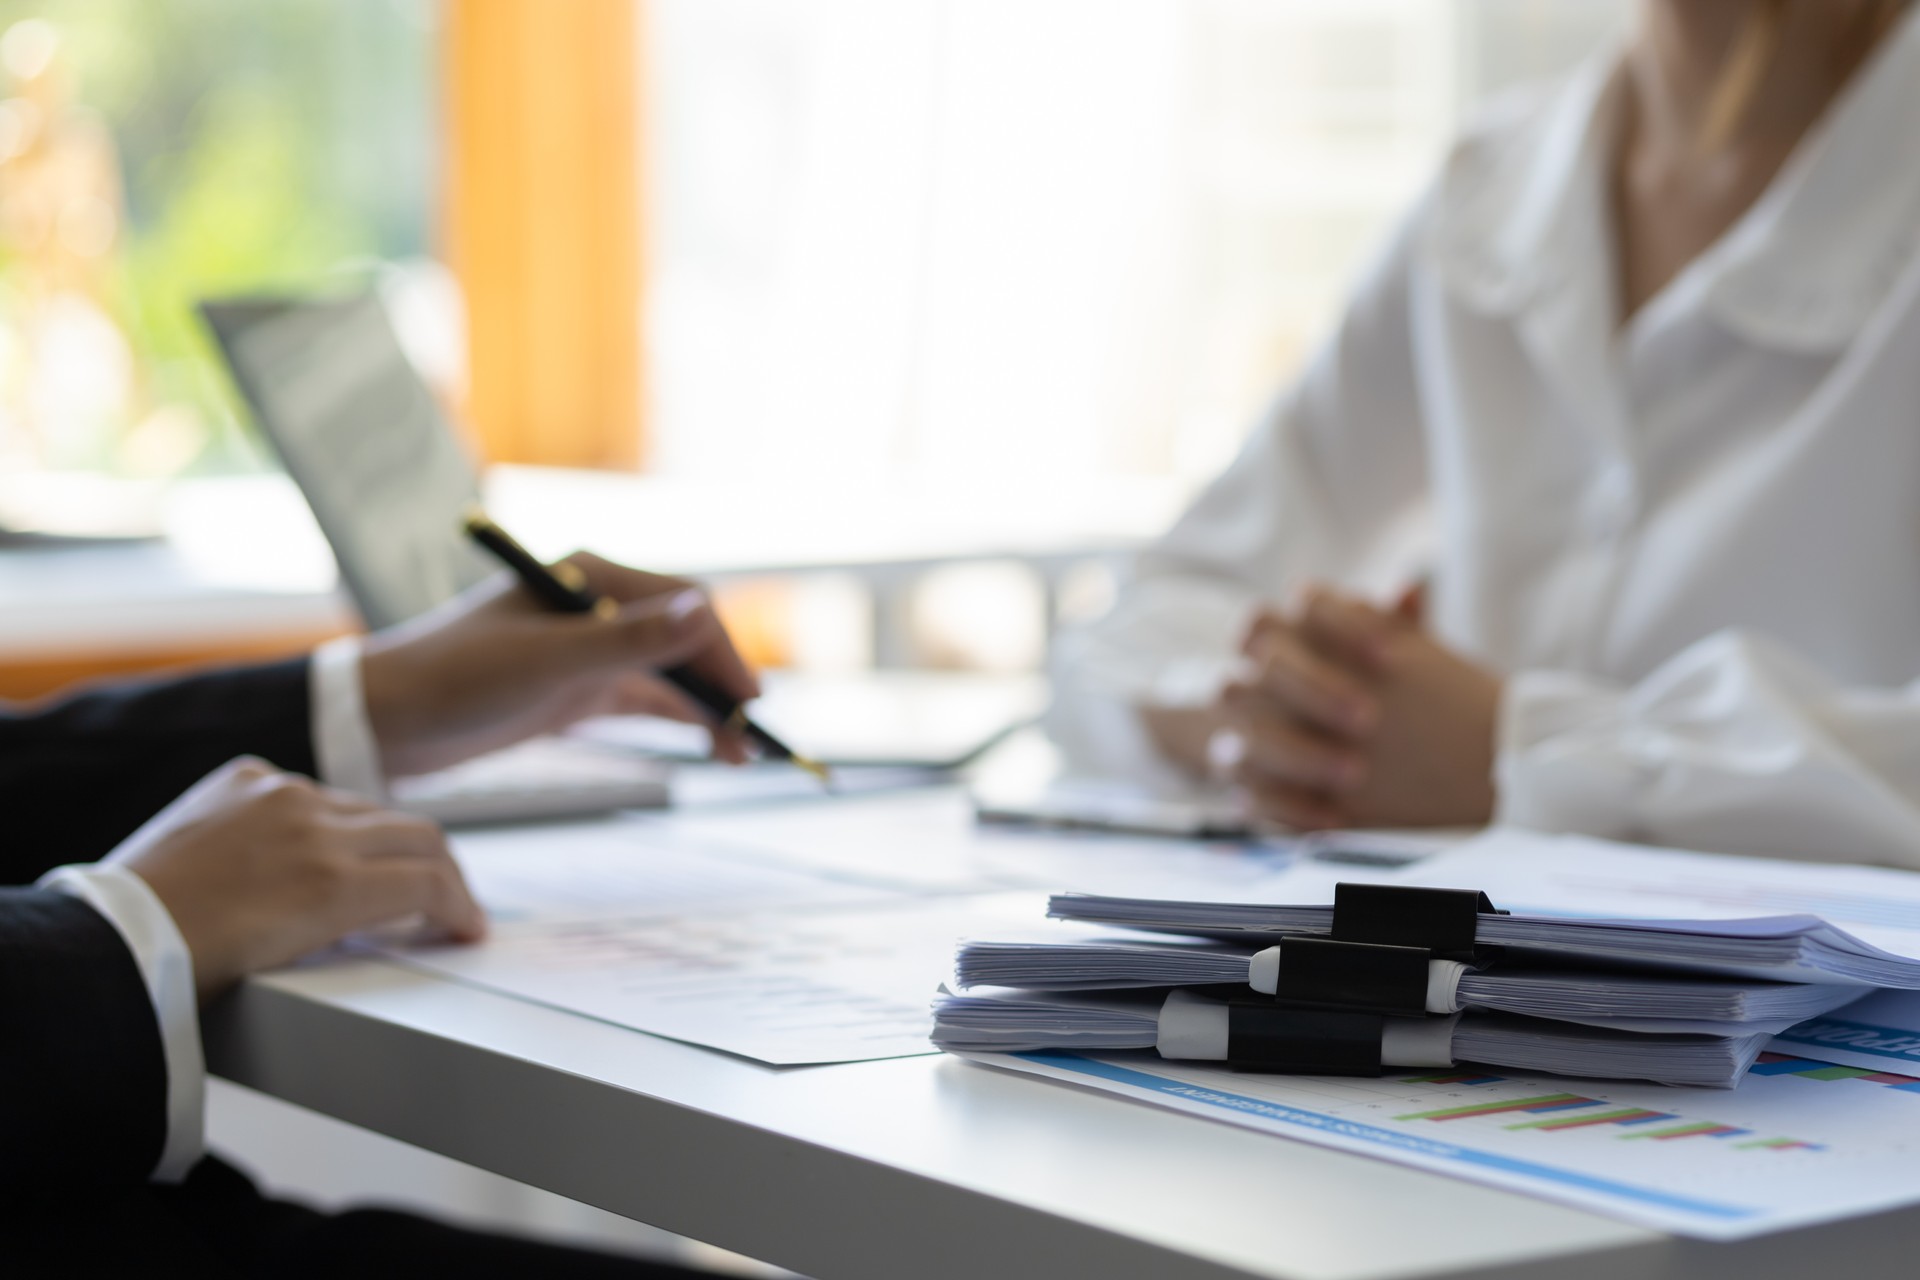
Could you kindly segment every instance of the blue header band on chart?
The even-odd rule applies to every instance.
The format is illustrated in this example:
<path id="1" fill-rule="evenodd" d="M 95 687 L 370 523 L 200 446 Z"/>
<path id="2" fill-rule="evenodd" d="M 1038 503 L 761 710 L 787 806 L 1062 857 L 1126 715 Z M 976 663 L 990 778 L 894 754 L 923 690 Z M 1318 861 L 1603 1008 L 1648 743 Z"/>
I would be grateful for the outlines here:
<path id="1" fill-rule="evenodd" d="M 1798 1044 L 1844 1048 L 1857 1053 L 1883 1058 L 1911 1066 L 1920 1064 L 1920 1032 L 1882 1027 L 1835 1018 L 1819 1017 L 1797 1025 L 1774 1036 L 1775 1040 Z"/>
<path id="2" fill-rule="evenodd" d="M 1032 1052 L 1010 1055 L 1032 1063 L 1258 1117 L 1440 1159 L 1577 1188 L 1716 1220 L 1737 1220 L 1757 1216 L 1758 1210 L 1696 1199 L 1431 1140 L 1284 1104 L 1219 1090 L 1071 1054 Z"/>

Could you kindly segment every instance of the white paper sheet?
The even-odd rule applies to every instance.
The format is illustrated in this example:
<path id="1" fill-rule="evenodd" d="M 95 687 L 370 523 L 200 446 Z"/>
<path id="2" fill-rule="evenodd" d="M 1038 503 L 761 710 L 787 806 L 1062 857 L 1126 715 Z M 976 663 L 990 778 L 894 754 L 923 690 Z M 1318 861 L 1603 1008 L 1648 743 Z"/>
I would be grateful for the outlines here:
<path id="1" fill-rule="evenodd" d="M 1752 1077 L 1734 1091 L 1598 1083 L 1473 1071 L 1395 1073 L 1379 1079 L 1261 1076 L 1164 1061 L 1148 1054 L 1085 1058 L 1068 1054 L 978 1055 L 981 1062 L 1058 1079 L 1224 1122 L 1499 1186 L 1687 1235 L 1727 1240 L 1920 1202 L 1920 1094 L 1880 1084 L 1787 1073 Z"/>
<path id="2" fill-rule="evenodd" d="M 917 892 L 973 893 L 1012 889 L 1072 890 L 1137 895 L 1231 896 L 1248 901 L 1283 892 L 1281 878 L 1302 862 L 1293 849 L 1279 843 L 1193 841 L 1086 831 L 1061 832 L 976 824 L 969 799 L 956 789 L 940 790 L 650 819 L 683 840 L 699 841 L 728 854 L 790 868 L 803 868 L 857 883 Z"/>
<path id="3" fill-rule="evenodd" d="M 948 975 L 957 941 L 974 932 L 1030 928 L 1045 915 L 1040 895 L 915 897 L 852 879 L 735 855 L 719 842 L 676 822 L 635 817 L 564 825 L 514 827 L 458 835 L 453 850 L 493 921 L 489 940 L 476 946 L 419 947 L 386 941 L 371 944 L 383 954 L 415 968 L 599 1019 L 781 1065 L 929 1054 L 930 997 Z"/>
<path id="4" fill-rule="evenodd" d="M 1515 911 L 1600 918 L 1653 917 L 1672 919 L 1722 920 L 1802 913 L 1816 915 L 1871 944 L 1899 955 L 1920 957 L 1920 873 L 1891 869 L 1695 853 L 1631 846 L 1575 837 L 1498 831 L 1422 862 L 1406 874 L 1409 882 L 1485 889 L 1498 907 Z"/>
<path id="5" fill-rule="evenodd" d="M 756 808 L 722 815 L 637 816 L 597 822 L 498 829 L 458 835 L 454 850 L 494 921 L 491 937 L 478 947 L 417 948 L 384 941 L 372 944 L 395 960 L 451 978 L 642 1030 L 784 1065 L 928 1054 L 931 996 L 948 974 L 961 938 L 1049 931 L 1042 894 L 1007 895 L 1009 885 L 1095 882 L 1255 895 L 1292 875 L 1299 862 L 1286 852 L 1112 837 L 976 831 L 964 799 L 951 792 Z"/>
<path id="6" fill-rule="evenodd" d="M 418 947 L 385 938 L 367 945 L 403 964 L 558 1008 L 780 1065 L 927 1054 L 930 994 L 949 972 L 955 940 L 978 924 L 1006 927 L 1009 920 L 973 898 L 941 899 L 931 906 L 898 892 L 727 855 L 665 823 L 614 818 L 599 822 L 506 828 L 456 836 L 453 850 L 493 921 L 489 939 L 476 946 Z M 1037 899 L 1021 899 L 1018 916 L 1036 920 L 1044 910 Z"/>
<path id="7" fill-rule="evenodd" d="M 885 890 L 797 870 L 732 860 L 665 824 L 629 817 L 577 823 L 506 827 L 455 834 L 451 844 L 474 892 L 498 926 L 529 920 L 659 917 L 691 912 L 742 911 L 775 906 L 812 906 L 872 901 L 898 896 Z"/>
<path id="8" fill-rule="evenodd" d="M 854 908 L 794 907 L 747 913 L 717 912 L 593 919 L 528 920 L 503 924 L 486 944 L 388 952 L 410 966 L 588 1016 L 783 1066 L 930 1054 L 931 998 L 947 973 L 960 938 L 1036 917 L 1042 906 L 1037 896 L 1015 898 L 889 899 Z"/>
<path id="9" fill-rule="evenodd" d="M 1811 1060 L 1881 1077 L 1873 1081 L 1920 1095 L 1920 992 L 1888 991 L 1873 994 L 1840 1010 L 1805 1021 L 1775 1037 L 1754 1074 L 1788 1073 L 1801 1069 L 1779 1064 L 1786 1059 Z"/>

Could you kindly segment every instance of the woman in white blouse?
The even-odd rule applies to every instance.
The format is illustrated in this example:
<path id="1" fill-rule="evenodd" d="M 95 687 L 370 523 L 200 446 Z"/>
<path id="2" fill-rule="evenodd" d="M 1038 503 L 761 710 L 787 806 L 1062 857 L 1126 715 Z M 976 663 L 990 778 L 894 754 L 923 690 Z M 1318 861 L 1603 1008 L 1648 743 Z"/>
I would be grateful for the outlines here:
<path id="1" fill-rule="evenodd" d="M 1512 823 L 1710 849 L 1920 865 L 1920 20 L 1888 0 L 1645 0 L 1625 48 L 1549 89 L 1498 102 L 1456 145 L 1435 182 L 1358 288 L 1335 335 L 1229 468 L 1152 550 L 1108 618 L 1064 644 L 1053 730 L 1080 761 L 1120 770 L 1162 766 L 1233 779 L 1264 815 L 1301 827 Z"/>

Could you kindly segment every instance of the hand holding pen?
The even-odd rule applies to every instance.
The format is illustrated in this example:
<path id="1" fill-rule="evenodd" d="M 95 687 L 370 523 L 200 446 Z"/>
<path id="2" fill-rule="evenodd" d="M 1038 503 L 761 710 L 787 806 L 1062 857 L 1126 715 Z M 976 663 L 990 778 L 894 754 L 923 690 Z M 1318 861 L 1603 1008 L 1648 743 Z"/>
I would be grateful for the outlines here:
<path id="1" fill-rule="evenodd" d="M 721 732 L 743 734 L 766 758 L 790 762 L 827 784 L 831 774 L 823 765 L 799 754 L 746 716 L 743 703 L 758 693 L 757 683 L 729 647 L 724 657 L 731 659 L 707 671 L 692 662 L 670 667 L 657 674 L 711 716 Z M 468 536 L 507 566 L 538 601 L 556 612 L 618 615 L 620 602 L 598 589 L 578 563 L 564 562 L 549 569 L 489 518 L 478 510 L 469 513 L 463 527 Z"/>

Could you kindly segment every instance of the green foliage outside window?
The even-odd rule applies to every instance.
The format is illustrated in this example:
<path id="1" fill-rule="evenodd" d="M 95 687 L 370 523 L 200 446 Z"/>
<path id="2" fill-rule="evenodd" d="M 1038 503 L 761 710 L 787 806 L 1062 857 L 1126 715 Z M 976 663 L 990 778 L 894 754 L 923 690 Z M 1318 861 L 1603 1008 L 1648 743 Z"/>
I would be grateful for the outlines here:
<path id="1" fill-rule="evenodd" d="M 0 461 L 136 473 L 245 468 L 255 456 L 192 305 L 210 295 L 325 288 L 381 262 L 427 253 L 436 176 L 434 6 L 424 0 L 0 0 L 0 122 L 0 153 L 21 137 L 39 136 L 56 158 L 52 163 L 0 163 L 0 334 L 9 360 Z M 88 294 L 132 354 L 122 404 L 87 395 L 85 346 L 44 323 L 51 292 Z M 43 234 L 33 216 L 6 216 L 9 200 L 34 212 L 35 185 L 118 187 L 84 204 L 113 209 L 111 218 L 56 217 Z M 42 66 L 50 48 L 53 83 L 21 78 Z M 108 242 L 95 269 L 69 261 Z M 75 384 L 49 394 L 35 379 Z M 111 170 L 112 180 L 71 176 Z"/>

